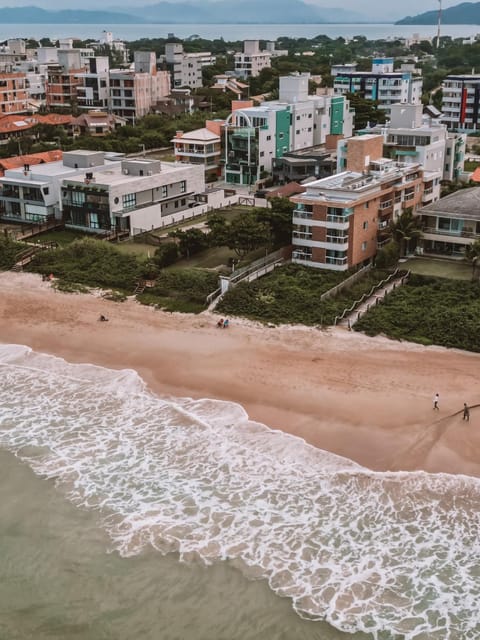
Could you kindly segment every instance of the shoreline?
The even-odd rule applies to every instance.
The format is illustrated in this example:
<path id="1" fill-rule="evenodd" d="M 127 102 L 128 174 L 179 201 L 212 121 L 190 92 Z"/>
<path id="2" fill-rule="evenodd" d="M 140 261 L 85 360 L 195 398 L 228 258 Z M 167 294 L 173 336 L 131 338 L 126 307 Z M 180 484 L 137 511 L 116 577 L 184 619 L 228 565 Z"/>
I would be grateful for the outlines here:
<path id="1" fill-rule="evenodd" d="M 115 303 L 91 294 L 60 294 L 35 274 L 4 272 L 0 274 L 0 341 L 7 344 L 22 344 L 40 352 L 61 357 L 72 363 L 90 363 L 113 369 L 134 369 L 144 380 L 151 391 L 160 395 L 218 399 L 239 403 L 253 420 L 302 438 L 309 444 L 352 460 L 373 471 L 404 471 L 421 470 L 480 477 L 480 408 L 472 409 L 469 423 L 463 422 L 460 411 L 465 401 L 472 406 L 480 401 L 478 386 L 480 354 L 394 341 L 383 337 L 370 338 L 364 335 L 339 329 L 320 330 L 308 327 L 286 326 L 271 329 L 250 321 L 234 318 L 228 330 L 217 329 L 216 316 L 206 313 L 196 316 L 161 312 L 134 302 Z M 440 393 L 440 412 L 432 412 L 433 394 Z M 101 312 L 110 318 L 108 323 L 97 322 Z"/>

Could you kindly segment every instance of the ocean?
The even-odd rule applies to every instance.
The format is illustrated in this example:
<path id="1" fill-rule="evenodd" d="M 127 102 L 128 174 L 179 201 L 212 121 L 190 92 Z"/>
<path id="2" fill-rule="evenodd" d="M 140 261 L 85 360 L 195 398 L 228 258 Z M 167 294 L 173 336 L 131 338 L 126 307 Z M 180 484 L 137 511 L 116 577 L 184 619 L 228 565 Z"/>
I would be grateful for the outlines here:
<path id="1" fill-rule="evenodd" d="M 314 448 L 302 440 L 251 421 L 239 405 L 215 400 L 163 397 L 153 394 L 133 370 L 114 371 L 91 365 L 74 365 L 17 345 L 0 345 L 0 638 L 23 639 L 194 640 L 314 639 L 323 640 L 477 640 L 480 636 L 480 481 L 472 477 L 422 473 L 375 473 L 348 460 Z"/>
<path id="2" fill-rule="evenodd" d="M 319 35 L 326 35 L 332 38 L 342 37 L 349 38 L 359 35 L 365 36 L 369 39 L 377 39 L 403 37 L 410 37 L 415 33 L 425 36 L 434 37 L 438 28 L 434 25 L 357 24 L 295 24 L 291 25 L 279 24 L 123 24 L 119 25 L 65 24 L 0 24 L 0 40 L 18 37 L 39 39 L 43 37 L 54 39 L 72 37 L 83 39 L 92 38 L 96 39 L 101 38 L 103 30 L 111 30 L 116 38 L 131 41 L 143 38 L 166 38 L 170 32 L 183 39 L 195 34 L 207 39 L 215 39 L 222 38 L 227 41 L 234 41 L 248 39 L 264 39 L 275 40 L 282 36 L 312 38 Z M 449 35 L 455 38 L 472 36 L 480 32 L 480 25 L 442 25 L 442 35 Z"/>

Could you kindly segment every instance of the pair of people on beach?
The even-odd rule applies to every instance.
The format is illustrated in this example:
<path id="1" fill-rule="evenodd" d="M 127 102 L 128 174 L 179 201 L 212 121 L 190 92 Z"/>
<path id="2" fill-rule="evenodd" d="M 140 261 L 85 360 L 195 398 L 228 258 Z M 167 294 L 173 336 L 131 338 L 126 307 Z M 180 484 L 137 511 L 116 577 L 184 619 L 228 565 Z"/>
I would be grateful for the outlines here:
<path id="1" fill-rule="evenodd" d="M 229 320 L 227 319 L 220 318 L 217 323 L 217 327 L 220 328 L 228 328 L 229 326 Z"/>
<path id="2" fill-rule="evenodd" d="M 470 409 L 466 402 L 465 404 L 464 402 L 463 413 L 463 420 L 469 421 L 470 415 Z M 435 410 L 439 410 L 439 395 L 440 394 L 436 393 L 433 400 L 433 409 Z"/>

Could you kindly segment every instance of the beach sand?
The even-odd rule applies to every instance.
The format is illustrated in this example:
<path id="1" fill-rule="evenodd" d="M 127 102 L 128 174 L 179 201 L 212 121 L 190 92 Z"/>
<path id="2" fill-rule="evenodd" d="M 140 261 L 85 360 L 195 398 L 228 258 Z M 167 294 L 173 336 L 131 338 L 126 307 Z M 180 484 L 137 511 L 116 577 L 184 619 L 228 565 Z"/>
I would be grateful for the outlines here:
<path id="1" fill-rule="evenodd" d="M 114 303 L 93 295 L 58 293 L 36 274 L 0 273 L 0 342 L 27 345 L 37 351 L 59 356 L 73 363 L 91 363 L 115 369 L 128 368 L 137 370 L 153 391 L 161 395 L 184 396 L 234 401 L 242 405 L 252 419 L 301 437 L 313 445 L 353 460 L 373 470 L 423 470 L 480 476 L 480 408 L 472 408 L 469 423 L 462 421 L 463 403 L 480 404 L 480 355 L 437 347 L 427 347 L 380 338 L 372 338 L 342 329 L 321 330 L 302 327 L 266 328 L 258 324 L 234 318 L 226 331 L 216 327 L 217 316 L 206 313 L 197 316 L 163 313 L 129 300 L 123 303 Z M 440 394 L 440 412 L 433 411 L 433 395 Z M 110 322 L 98 322 L 99 314 L 106 314 Z"/>

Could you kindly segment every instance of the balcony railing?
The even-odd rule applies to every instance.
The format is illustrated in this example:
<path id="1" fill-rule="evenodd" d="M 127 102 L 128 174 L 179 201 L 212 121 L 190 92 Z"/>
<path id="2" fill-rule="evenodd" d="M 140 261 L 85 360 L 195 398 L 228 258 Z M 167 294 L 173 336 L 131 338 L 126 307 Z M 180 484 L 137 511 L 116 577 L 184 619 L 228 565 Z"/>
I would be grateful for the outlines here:
<path id="1" fill-rule="evenodd" d="M 393 203 L 393 201 L 392 200 L 388 200 L 380 203 L 380 207 L 378 207 L 382 210 L 388 209 L 388 208 L 392 207 Z"/>
<path id="2" fill-rule="evenodd" d="M 312 237 L 312 232 L 306 232 L 294 230 L 293 232 L 293 236 L 294 238 L 305 239 L 311 239 Z"/>
<path id="3" fill-rule="evenodd" d="M 348 216 L 343 216 L 327 215 L 326 217 L 326 221 L 329 222 L 343 224 L 348 224 L 349 220 Z"/>
<path id="4" fill-rule="evenodd" d="M 293 217 L 296 218 L 307 219 L 311 219 L 313 215 L 313 212 L 304 210 L 296 209 L 294 209 L 293 213 Z"/>
<path id="5" fill-rule="evenodd" d="M 343 244 L 348 243 L 348 235 L 344 236 L 328 235 L 326 237 L 326 242 L 338 244 Z"/>
<path id="6" fill-rule="evenodd" d="M 343 265 L 347 264 L 348 259 L 347 257 L 341 258 L 339 258 L 327 256 L 325 260 L 326 264 L 338 265 Z"/>
<path id="7" fill-rule="evenodd" d="M 424 233 L 428 233 L 440 235 L 461 237 L 470 238 L 480 238 L 480 234 L 472 231 L 458 230 L 450 230 L 440 229 L 433 227 L 424 227 L 423 230 Z"/>
<path id="8" fill-rule="evenodd" d="M 292 259 L 297 260 L 299 260 L 307 262 L 312 260 L 312 254 L 299 251 L 293 251 L 292 254 Z"/>

